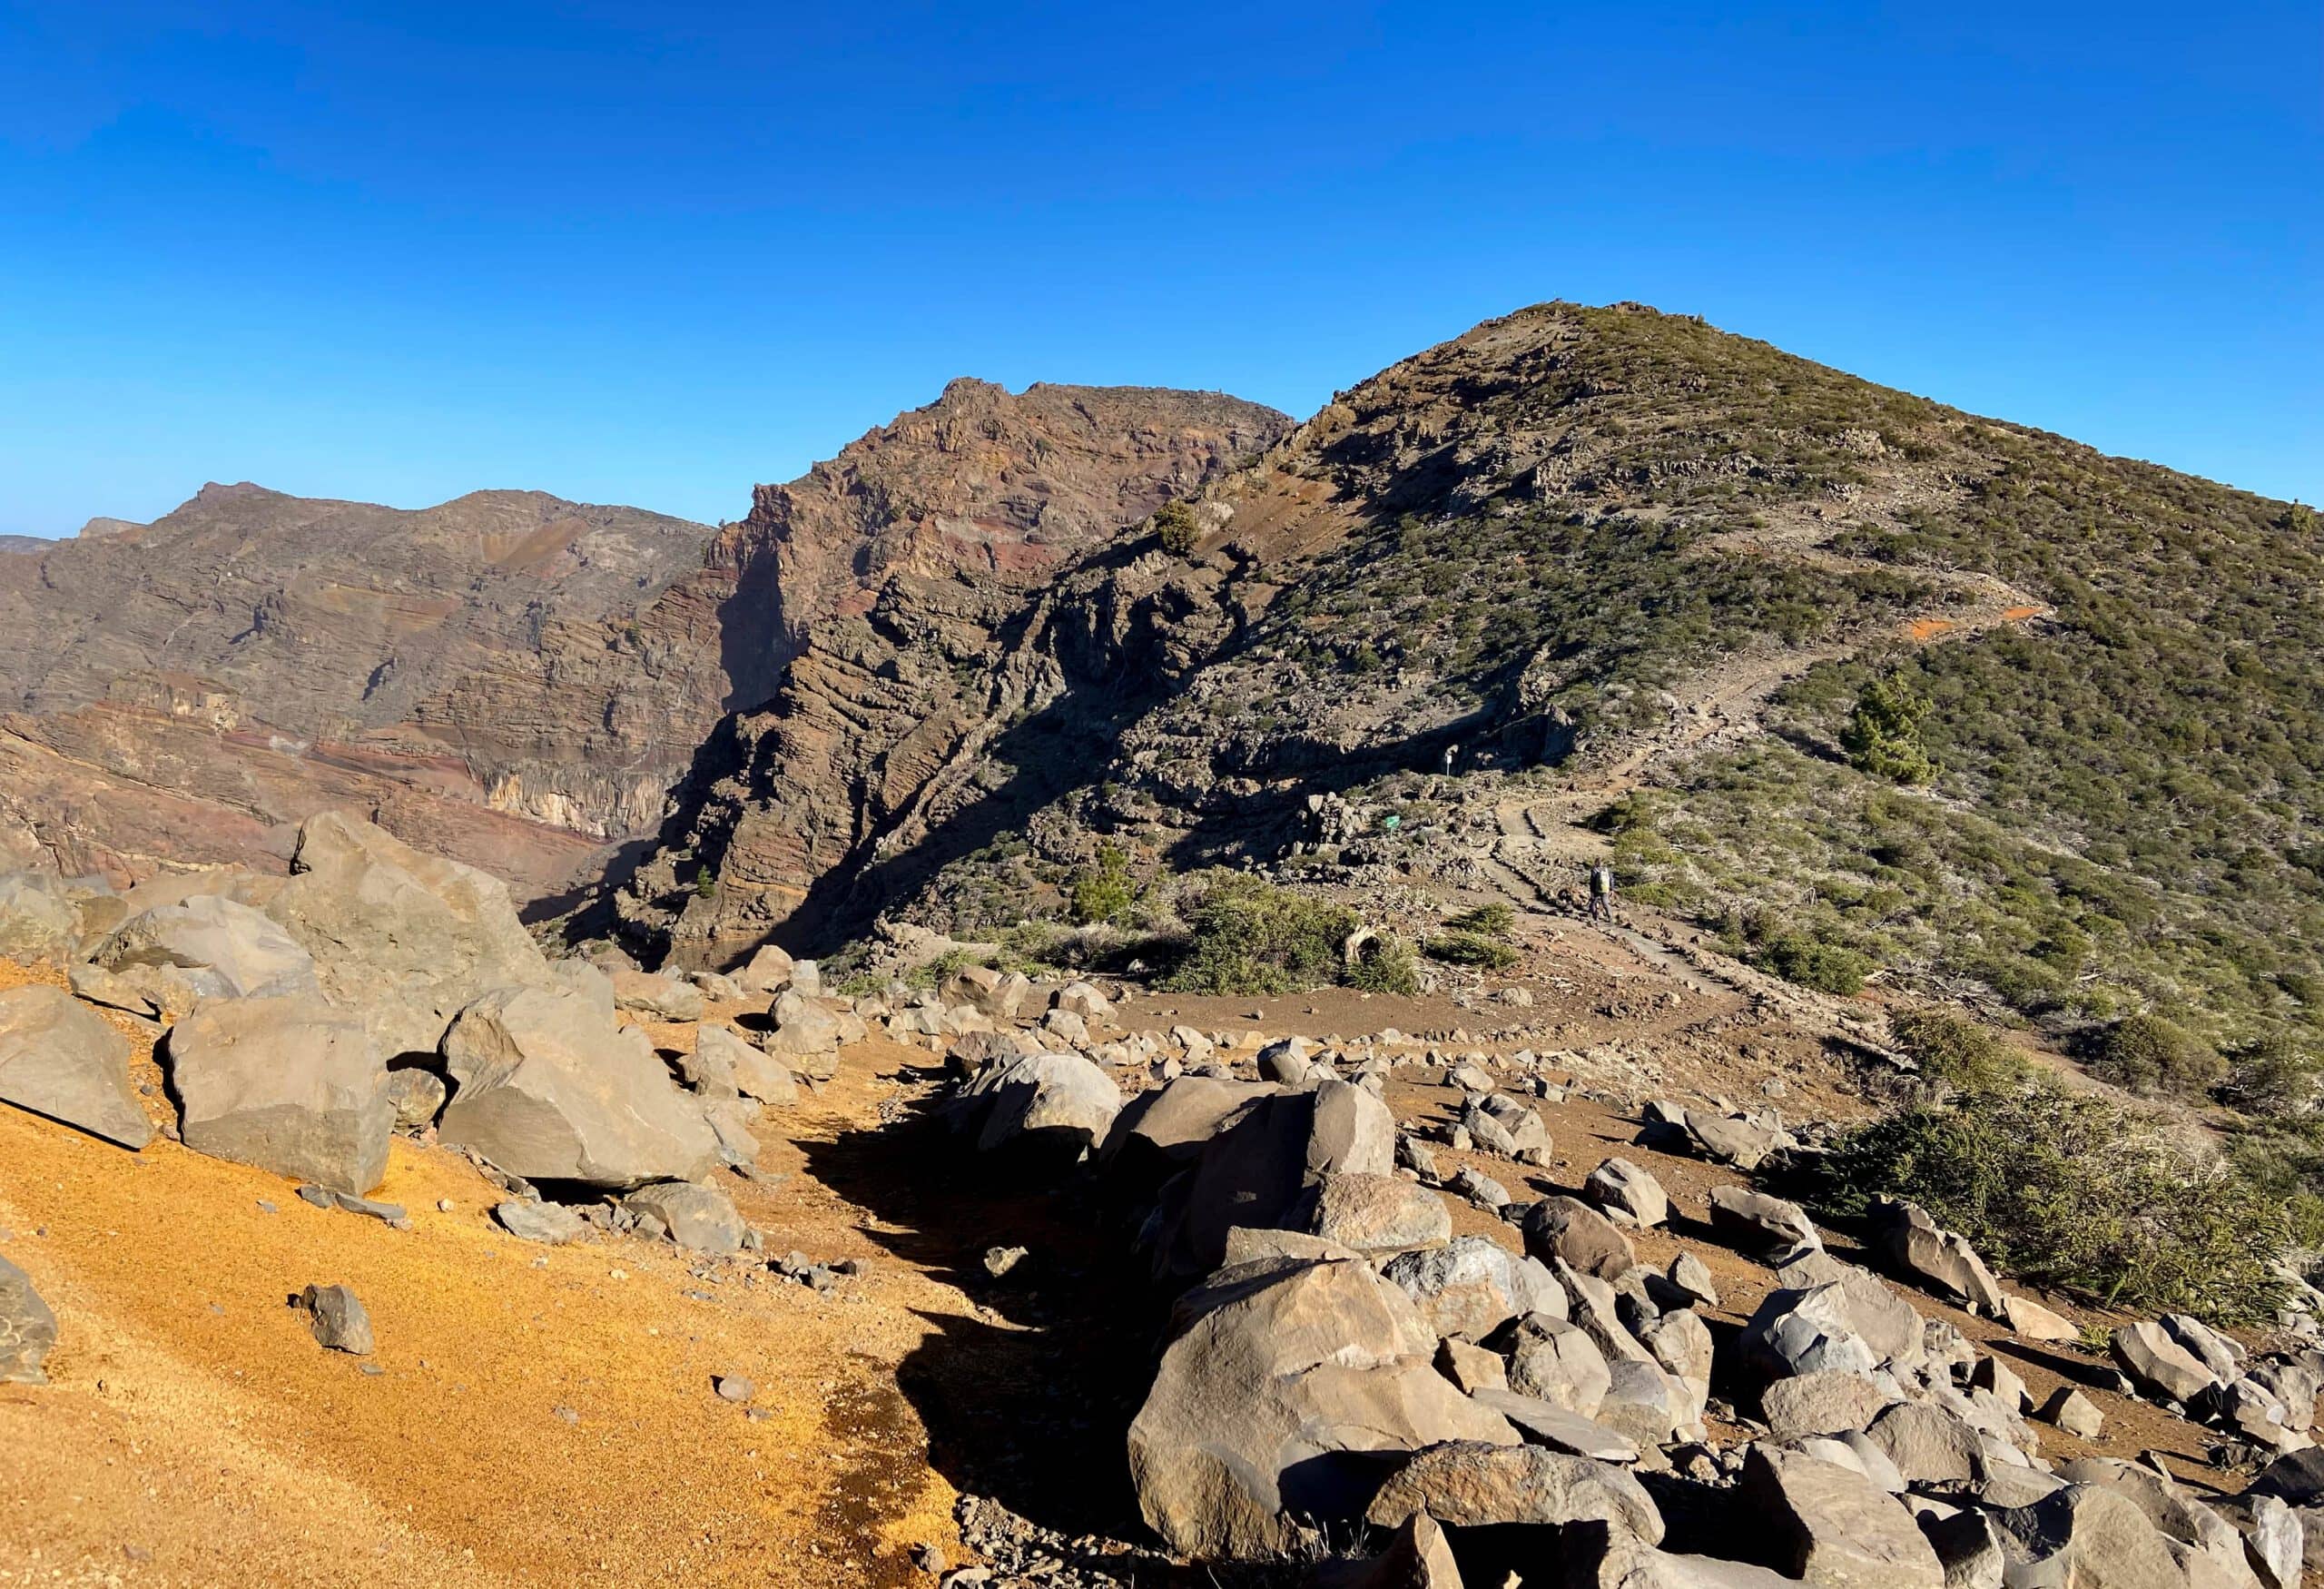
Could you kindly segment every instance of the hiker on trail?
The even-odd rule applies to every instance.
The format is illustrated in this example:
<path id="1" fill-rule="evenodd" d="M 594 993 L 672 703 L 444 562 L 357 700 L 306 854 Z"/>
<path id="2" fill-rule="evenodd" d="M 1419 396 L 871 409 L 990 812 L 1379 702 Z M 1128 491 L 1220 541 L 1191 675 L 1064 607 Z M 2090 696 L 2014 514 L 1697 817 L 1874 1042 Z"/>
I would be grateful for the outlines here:
<path id="1" fill-rule="evenodd" d="M 1610 867 L 1601 863 L 1591 867 L 1589 875 L 1589 917 L 1594 920 L 1602 918 L 1610 924 L 1614 919 L 1613 906 L 1614 877 Z"/>

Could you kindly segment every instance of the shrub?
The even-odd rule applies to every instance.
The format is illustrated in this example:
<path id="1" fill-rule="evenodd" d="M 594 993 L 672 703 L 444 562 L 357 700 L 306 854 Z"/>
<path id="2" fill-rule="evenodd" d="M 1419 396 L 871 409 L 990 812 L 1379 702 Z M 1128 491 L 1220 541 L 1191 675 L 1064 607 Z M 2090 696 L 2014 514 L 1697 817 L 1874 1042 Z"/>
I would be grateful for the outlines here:
<path id="1" fill-rule="evenodd" d="M 1955 1012 L 1938 1009 L 1921 1009 L 1892 1012 L 1891 1030 L 1898 1047 L 1917 1063 L 1924 1079 L 1965 1092 L 1988 1091 L 2023 1083 L 2030 1069 L 2021 1055 L 1987 1028 Z"/>
<path id="2" fill-rule="evenodd" d="M 1908 1198 L 1927 1209 L 1938 1224 L 1965 1235 L 1994 1268 L 2034 1284 L 2064 1288 L 2108 1303 L 2148 1308 L 2181 1308 L 2226 1321 L 2266 1317 L 2281 1288 L 2270 1266 L 2286 1241 L 2284 1207 L 2217 1163 L 2197 1158 L 2132 1110 L 2102 1097 L 2073 1094 L 2047 1081 L 2037 1080 L 1893 1113 L 1850 1134 L 1817 1169 L 1810 1199 L 1831 1217 L 1859 1218 L 1874 1197 Z"/>
<path id="3" fill-rule="evenodd" d="M 1370 992 L 1408 995 L 1418 992 L 1418 976 L 1411 947 L 1401 939 L 1390 934 L 1369 940 L 1360 952 L 1356 963 L 1348 969 L 1344 979 L 1349 986 Z"/>
<path id="4" fill-rule="evenodd" d="M 2226 1076 L 2221 1090 L 2226 1100 L 2247 1112 L 2278 1117 L 2310 1115 L 2316 1109 L 2324 1063 L 2312 1047 L 2290 1034 L 2273 1031 L 2234 1049 L 2227 1057 Z"/>
<path id="5" fill-rule="evenodd" d="M 1162 505 L 1152 517 L 1151 522 L 1164 550 L 1177 557 L 1187 557 L 1192 553 L 1199 535 L 1199 524 L 1190 508 L 1184 501 L 1173 500 Z"/>
<path id="6" fill-rule="evenodd" d="M 1191 934 L 1181 958 L 1161 985 L 1177 992 L 1259 994 L 1294 992 L 1337 981 L 1343 969 L 1342 946 L 1360 923 L 1349 908 L 1317 901 L 1242 874 L 1219 872 L 1200 883 L 1183 909 Z"/>
<path id="7" fill-rule="evenodd" d="M 1128 872 L 1128 858 L 1119 847 L 1108 842 L 1100 844 L 1094 864 L 1077 873 L 1069 883 L 1071 910 L 1076 922 L 1086 924 L 1113 921 L 1133 903 L 1137 894 Z"/>
<path id="8" fill-rule="evenodd" d="M 2082 1045 L 2086 1064 L 2094 1075 L 2140 1095 L 2201 1096 L 2226 1075 L 2226 1063 L 2211 1045 L 2166 1019 L 2142 1012 L 2124 1018 L 2086 1038 Z"/>
<path id="9" fill-rule="evenodd" d="M 1518 961 L 1517 952 L 1509 946 L 1472 932 L 1456 932 L 1427 940 L 1423 950 L 1431 958 L 1443 962 L 1496 970 L 1504 969 Z"/>
<path id="10" fill-rule="evenodd" d="M 1878 679 L 1866 687 L 1839 736 L 1854 765 L 1873 775 L 1905 784 L 1925 784 L 1935 778 L 1935 765 L 1921 738 L 1921 724 L 1928 710 L 1928 703 L 1900 680 Z"/>
<path id="11" fill-rule="evenodd" d="M 1872 962 L 1858 951 L 1789 933 L 1767 941 L 1756 959 L 1762 969 L 1796 984 L 1838 996 L 1851 997 L 1861 992 Z"/>
<path id="12" fill-rule="evenodd" d="M 1513 928 L 1515 918 L 1513 908 L 1504 902 L 1494 902 L 1462 913 L 1451 919 L 1446 924 L 1449 930 L 1457 933 L 1477 934 L 1493 938 L 1503 937 Z"/>

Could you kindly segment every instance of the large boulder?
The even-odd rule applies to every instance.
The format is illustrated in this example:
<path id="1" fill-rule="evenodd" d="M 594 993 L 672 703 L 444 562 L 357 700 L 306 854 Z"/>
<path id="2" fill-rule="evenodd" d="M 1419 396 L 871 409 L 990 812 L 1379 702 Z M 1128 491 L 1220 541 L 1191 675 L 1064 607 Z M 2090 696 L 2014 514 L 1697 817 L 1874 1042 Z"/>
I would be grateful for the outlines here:
<path id="1" fill-rule="evenodd" d="M 701 988 L 675 977 L 616 965 L 607 972 L 619 1010 L 660 1021 L 683 1022 L 701 1021 L 707 1004 Z"/>
<path id="2" fill-rule="evenodd" d="M 1618 1279 L 1636 1266 L 1636 1256 L 1629 1239 L 1604 1215 L 1581 1199 L 1562 1196 L 1545 1199 L 1528 1209 L 1521 1224 L 1529 1253 L 1550 1265 L 1561 1261 L 1577 1270 L 1609 1281 Z"/>
<path id="3" fill-rule="evenodd" d="M 197 894 L 179 903 L 153 906 L 128 918 L 99 945 L 93 958 L 96 963 L 118 973 L 138 967 L 172 968 L 186 973 L 188 982 L 203 997 L 261 997 L 315 993 L 320 991 L 312 955 L 277 923 L 257 909 L 219 894 Z"/>
<path id="4" fill-rule="evenodd" d="M 1685 1130 L 1706 1157 L 1749 1174 L 1758 1169 L 1783 1141 L 1775 1131 L 1744 1119 L 1687 1110 L 1682 1116 Z"/>
<path id="5" fill-rule="evenodd" d="M 774 1025 L 760 1040 L 762 1049 L 791 1068 L 817 1081 L 827 1081 L 836 1073 L 838 1051 L 846 1037 L 842 1022 L 833 1011 L 793 987 L 778 995 L 771 1011 Z"/>
<path id="6" fill-rule="evenodd" d="M 793 982 L 795 962 L 789 953 L 778 946 L 767 943 L 757 949 L 747 962 L 734 973 L 734 979 L 746 992 L 766 996 L 778 994 L 790 987 Z"/>
<path id="7" fill-rule="evenodd" d="M 1452 1238 L 1450 1209 L 1437 1193 L 1394 1175 L 1353 1172 L 1326 1175 L 1312 1191 L 1303 1225 L 1307 1231 L 1376 1258 L 1445 1247 Z"/>
<path id="8" fill-rule="evenodd" d="M 1596 1418 L 1612 1388 L 1612 1373 L 1605 1352 L 1586 1330 L 1561 1318 L 1536 1312 L 1521 1318 L 1507 1338 L 1509 1389 L 1586 1418 Z"/>
<path id="9" fill-rule="evenodd" d="M 1487 1237 L 1458 1237 L 1441 1248 L 1406 1254 L 1392 1259 L 1384 1269 L 1384 1278 L 1406 1293 L 1433 1333 L 1442 1337 L 1478 1341 L 1521 1314 L 1541 1311 L 1562 1318 L 1567 1306 L 1561 1290 L 1536 1261 L 1514 1256 Z"/>
<path id="10" fill-rule="evenodd" d="M 1908 1511 L 1871 1479 L 1847 1466 L 1760 1443 L 1747 1451 L 1738 1489 L 1757 1525 L 1767 1529 L 1779 1569 L 1817 1589 L 1945 1589 L 1945 1566 Z"/>
<path id="11" fill-rule="evenodd" d="M 70 886 L 55 873 L 14 871 L 0 873 L 0 957 L 20 962 L 48 962 L 64 965 L 78 958 L 83 938 L 83 919 Z"/>
<path id="12" fill-rule="evenodd" d="M 458 1011 L 494 988 L 549 983 L 549 964 L 518 919 L 505 883 L 476 868 L 415 850 L 376 826 L 335 811 L 310 816 L 300 828 L 290 875 L 266 903 L 265 912 L 311 954 L 321 992 L 334 1003 L 364 1012 L 382 1054 L 434 1051 Z"/>
<path id="13" fill-rule="evenodd" d="M 2185 1403 L 2219 1387 L 2219 1377 L 2159 1323 L 2149 1321 L 2117 1327 L 2109 1342 L 2116 1362 L 2142 1391 L 2159 1399 Z"/>
<path id="14" fill-rule="evenodd" d="M 1874 1207 L 1872 1248 L 1889 1273 L 1988 1317 L 2002 1317 L 2006 1299 L 1987 1267 L 1963 1237 L 1939 1229 L 1926 1211 L 1915 1203 L 1883 1199 Z"/>
<path id="15" fill-rule="evenodd" d="M 443 1040 L 443 1054 L 456 1090 L 438 1125 L 442 1142 L 473 1150 L 503 1171 L 529 1179 L 625 1189 L 659 1180 L 699 1180 L 719 1163 L 718 1140 L 697 1103 L 677 1089 L 643 1031 L 615 1027 L 586 996 L 543 988 L 507 988 L 487 994 L 463 1011 Z"/>
<path id="16" fill-rule="evenodd" d="M 1494 1093 L 1469 1099 L 1459 1120 L 1479 1150 L 1530 1163 L 1546 1163 L 1551 1151 L 1551 1140 L 1539 1113 L 1517 1099 L 1505 1094 Z"/>
<path id="17" fill-rule="evenodd" d="M 32 1285 L 29 1276 L 5 1258 L 0 1257 L 0 1383 L 46 1384 L 43 1363 L 57 1341 L 57 1323 L 54 1315 Z"/>
<path id="18" fill-rule="evenodd" d="M 1436 1446 L 1419 1453 L 1381 1487 L 1366 1512 L 1374 1525 L 1395 1526 L 1420 1514 L 1455 1528 L 1520 1525 L 1556 1527 L 1594 1522 L 1614 1527 L 1651 1546 L 1663 1538 L 1663 1519 L 1640 1482 L 1622 1467 L 1535 1445 L 1516 1446 L 1465 1441 Z"/>
<path id="19" fill-rule="evenodd" d="M 681 1061 L 688 1084 L 705 1097 L 741 1096 L 773 1105 L 795 1102 L 799 1087 L 789 1071 L 779 1061 L 724 1026 L 703 1025 L 696 1029 L 694 1051 Z"/>
<path id="20" fill-rule="evenodd" d="M 312 995 L 212 1001 L 171 1029 L 166 1048 L 172 1082 L 181 1105 L 181 1136 L 185 1146 L 204 1154 L 242 1162 L 359 1198 L 376 1187 L 384 1174 L 395 1112 L 385 1068 L 361 1018 Z"/>
<path id="21" fill-rule="evenodd" d="M 1148 1194 L 1199 1157 L 1206 1144 L 1246 1106 L 1278 1091 L 1275 1086 L 1187 1074 L 1176 1077 L 1161 1088 L 1137 1093 L 1120 1110 L 1098 1156 L 1109 1182 L 1132 1198 Z"/>
<path id="22" fill-rule="evenodd" d="M 2031 1585 L 2087 1585 L 2093 1589 L 2189 1589 L 2189 1577 L 2178 1554 L 2133 1499 L 2109 1487 L 2089 1484 L 2071 1484 L 2030 1505 L 1994 1512 L 2010 1564 L 2008 1582 Z"/>
<path id="23" fill-rule="evenodd" d="M 960 1127 L 973 1131 L 976 1149 L 987 1152 L 1002 1150 L 1054 1160 L 1078 1161 L 1105 1138 L 1122 1105 L 1119 1090 L 1099 1067 L 1083 1056 L 1071 1053 L 1038 1053 L 990 1070 L 962 1091 L 954 1119 Z"/>
<path id="24" fill-rule="evenodd" d="M 1334 1173 L 1392 1174 L 1393 1168 L 1395 1125 L 1385 1103 L 1354 1084 L 1326 1079 L 1311 1091 L 1275 1093 L 1254 1099 L 1206 1140 L 1189 1169 L 1167 1187 L 1155 1226 L 1157 1271 L 1181 1277 L 1206 1273 L 1221 1262 L 1228 1231 L 1236 1227 L 1280 1228 L 1293 1220 L 1308 1189 Z"/>
<path id="25" fill-rule="evenodd" d="M 1883 1367 L 1907 1372 L 1925 1359 L 1925 1336 L 1918 1313 L 1874 1277 L 1857 1269 L 1835 1280 L 1805 1288 L 1780 1288 L 1768 1294 L 1747 1325 L 1740 1340 L 1741 1359 L 1768 1380 L 1828 1370 L 1870 1373 Z"/>
<path id="26" fill-rule="evenodd" d="M 60 989 L 36 983 L 0 992 L 0 1100 L 136 1150 L 150 1141 L 153 1130 L 139 1101 L 128 1071 L 129 1043 L 102 1018 Z"/>
<path id="27" fill-rule="evenodd" d="M 1401 1295 L 1362 1262 L 1277 1260 L 1228 1269 L 1182 1300 L 1152 1388 L 1128 1431 L 1129 1467 L 1143 1516 L 1174 1552 L 1198 1559 L 1276 1555 L 1297 1545 L 1299 1518 L 1348 1524 L 1360 1517 L 1377 1490 L 1386 1457 L 1458 1439 L 1515 1446 L 1520 1438 L 1506 1420 L 1469 1400 L 1432 1366 L 1433 1344 Z"/>
<path id="28" fill-rule="evenodd" d="M 1722 1185 L 1712 1188 L 1708 1198 L 1709 1221 L 1715 1233 L 1742 1251 L 1778 1267 L 1808 1253 L 1821 1250 L 1821 1239 L 1807 1214 L 1796 1204 L 1738 1186 Z"/>
<path id="29" fill-rule="evenodd" d="M 1899 1401 L 1900 1390 L 1894 1381 L 1867 1372 L 1842 1369 L 1824 1369 L 1777 1379 L 1767 1386 L 1761 1396 L 1762 1412 L 1775 1438 L 1785 1439 L 1866 1429 L 1882 1411 Z"/>
<path id="30" fill-rule="evenodd" d="M 1609 1158 L 1589 1175 L 1582 1189 L 1582 1195 L 1613 1219 L 1641 1227 L 1655 1227 L 1665 1223 L 1670 1208 L 1666 1191 L 1649 1172 L 1625 1158 Z"/>

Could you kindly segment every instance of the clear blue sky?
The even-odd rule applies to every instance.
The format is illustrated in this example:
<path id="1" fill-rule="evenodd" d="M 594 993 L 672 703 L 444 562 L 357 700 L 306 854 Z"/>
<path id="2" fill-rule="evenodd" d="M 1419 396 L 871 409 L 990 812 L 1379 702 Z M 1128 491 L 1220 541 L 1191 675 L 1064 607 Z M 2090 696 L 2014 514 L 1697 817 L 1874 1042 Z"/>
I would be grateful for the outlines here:
<path id="1" fill-rule="evenodd" d="M 2323 497 L 2324 13 L 2315 3 L 2176 5 L 1464 4 L 748 5 L 499 0 L 320 5 L 0 0 L 0 531 L 67 533 L 89 514 L 151 518 L 212 478 L 415 506 L 483 486 L 530 487 L 716 519 L 743 514 L 753 481 L 784 479 L 956 376 L 1220 388 L 1305 415 L 1337 389 L 1484 317 L 1542 299 L 1644 300 L 1910 390 L 2280 496 Z"/>

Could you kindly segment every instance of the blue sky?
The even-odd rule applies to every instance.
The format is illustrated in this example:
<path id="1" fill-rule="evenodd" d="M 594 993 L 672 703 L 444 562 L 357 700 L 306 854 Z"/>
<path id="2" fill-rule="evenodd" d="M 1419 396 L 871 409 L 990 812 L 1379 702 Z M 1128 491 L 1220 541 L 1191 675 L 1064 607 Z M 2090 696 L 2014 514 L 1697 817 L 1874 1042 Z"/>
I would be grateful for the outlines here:
<path id="1" fill-rule="evenodd" d="M 415 506 L 486 486 L 535 488 L 716 519 L 745 512 L 753 481 L 785 479 L 957 376 L 1221 388 L 1305 416 L 1339 388 L 1487 316 L 1546 298 L 1646 301 L 1915 391 L 2280 496 L 2323 497 L 2324 12 L 2315 5 L 1584 4 L 831 5 L 532 3 L 274 5 L 0 0 L 0 531 L 66 534 L 89 514 L 152 518 L 212 478 Z"/>

